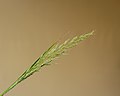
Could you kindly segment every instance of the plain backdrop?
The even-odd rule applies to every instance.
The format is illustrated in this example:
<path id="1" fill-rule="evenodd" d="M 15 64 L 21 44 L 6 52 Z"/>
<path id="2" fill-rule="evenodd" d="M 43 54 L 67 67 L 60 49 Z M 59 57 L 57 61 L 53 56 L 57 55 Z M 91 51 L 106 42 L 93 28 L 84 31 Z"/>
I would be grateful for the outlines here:
<path id="1" fill-rule="evenodd" d="M 40 72 L 36 73 L 32 76 L 17 86 L 5 96 L 120 96 L 120 1 L 118 0 L 0 0 L 0 93 L 4 90 L 24 72 L 49 46 L 59 39 L 60 43 L 69 38 L 89 32 L 93 29 L 96 30 L 93 36 L 86 40 L 82 42 L 77 46 L 69 51 L 66 55 L 53 62 L 51 66 L 44 67 Z"/>

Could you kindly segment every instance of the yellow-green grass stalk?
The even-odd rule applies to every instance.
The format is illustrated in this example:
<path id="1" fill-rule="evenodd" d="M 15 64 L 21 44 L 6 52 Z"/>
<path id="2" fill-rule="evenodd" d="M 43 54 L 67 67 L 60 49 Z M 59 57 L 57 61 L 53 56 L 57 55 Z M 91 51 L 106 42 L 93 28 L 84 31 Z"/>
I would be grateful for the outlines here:
<path id="1" fill-rule="evenodd" d="M 79 42 L 84 40 L 91 36 L 91 34 L 92 36 L 94 31 L 78 36 L 76 36 L 71 39 L 66 40 L 64 43 L 60 44 L 57 42 L 56 42 L 41 55 L 28 69 L 16 80 L 13 84 L 0 94 L 0 96 L 3 96 L 12 89 L 18 84 L 22 81 L 29 77 L 30 76 L 34 73 L 37 72 L 44 66 L 51 64 L 52 61 L 58 57 L 62 55 L 68 51 L 68 49 L 69 49 L 77 45 L 78 45 Z"/>

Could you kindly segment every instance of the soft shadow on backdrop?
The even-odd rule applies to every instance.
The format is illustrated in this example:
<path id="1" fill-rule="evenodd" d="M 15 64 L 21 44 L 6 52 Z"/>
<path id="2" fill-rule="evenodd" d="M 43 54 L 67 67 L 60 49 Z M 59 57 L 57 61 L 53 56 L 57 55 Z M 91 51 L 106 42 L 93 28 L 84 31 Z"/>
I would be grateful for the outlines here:
<path id="1" fill-rule="evenodd" d="M 59 60 L 55 61 L 53 65 L 43 68 L 40 72 L 35 74 L 31 77 L 20 84 L 14 89 L 5 96 L 120 96 L 120 50 L 120 41 L 119 37 L 120 33 L 120 11 L 119 0 L 58 0 L 0 0 L 0 93 L 5 89 L 27 68 L 32 64 L 39 55 L 43 52 L 54 42 L 60 38 L 67 32 L 70 33 L 62 38 L 61 42 L 76 35 L 91 31 L 92 28 L 96 30 L 94 36 L 82 42 L 78 46 L 74 48 L 69 51 L 67 56 L 62 56 Z"/>

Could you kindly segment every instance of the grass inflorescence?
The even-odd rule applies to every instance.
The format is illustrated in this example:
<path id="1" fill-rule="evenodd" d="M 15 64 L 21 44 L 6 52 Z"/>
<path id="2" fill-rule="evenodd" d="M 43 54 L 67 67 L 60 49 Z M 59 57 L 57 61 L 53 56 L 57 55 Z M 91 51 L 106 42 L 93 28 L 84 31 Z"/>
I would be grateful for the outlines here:
<path id="1" fill-rule="evenodd" d="M 65 52 L 69 50 L 67 49 L 69 49 L 77 45 L 78 45 L 79 42 L 84 40 L 88 38 L 89 36 L 93 35 L 93 33 L 94 31 L 90 32 L 89 33 L 74 37 L 74 38 L 66 40 L 63 44 L 58 44 L 60 43 L 56 42 L 41 55 L 30 67 L 30 68 L 27 69 L 16 81 L 1 94 L 0 95 L 1 96 L 3 96 L 4 95 L 12 89 L 18 84 L 22 81 L 29 77 L 30 76 L 34 73 L 37 72 L 44 66 L 51 64 L 52 61 L 65 53 L 67 53 Z"/>

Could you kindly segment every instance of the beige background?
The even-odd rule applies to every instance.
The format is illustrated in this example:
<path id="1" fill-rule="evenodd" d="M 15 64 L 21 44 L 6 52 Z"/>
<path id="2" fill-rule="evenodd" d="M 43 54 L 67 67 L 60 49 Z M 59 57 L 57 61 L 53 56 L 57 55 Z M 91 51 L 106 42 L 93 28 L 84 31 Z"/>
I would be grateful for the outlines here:
<path id="1" fill-rule="evenodd" d="M 32 64 L 35 59 L 48 48 L 51 44 L 57 40 L 62 37 L 61 42 L 76 35 L 91 31 L 92 29 L 96 30 L 95 35 L 85 41 L 81 42 L 79 46 L 76 47 L 69 51 L 67 56 L 63 56 L 53 64 L 50 66 L 43 68 L 40 72 L 35 74 L 31 77 L 20 84 L 14 89 L 5 96 L 120 96 L 120 50 L 119 52 L 120 46 L 120 4 L 119 0 L 0 0 L 0 93 L 8 87 L 12 82 L 16 80 L 19 75 Z M 63 35 L 68 32 L 70 33 L 65 36 Z"/>

